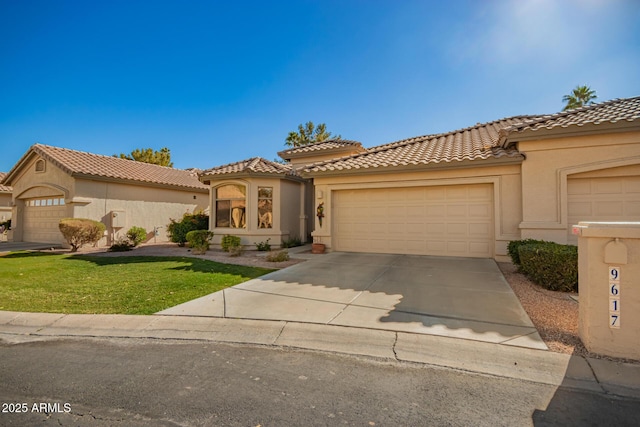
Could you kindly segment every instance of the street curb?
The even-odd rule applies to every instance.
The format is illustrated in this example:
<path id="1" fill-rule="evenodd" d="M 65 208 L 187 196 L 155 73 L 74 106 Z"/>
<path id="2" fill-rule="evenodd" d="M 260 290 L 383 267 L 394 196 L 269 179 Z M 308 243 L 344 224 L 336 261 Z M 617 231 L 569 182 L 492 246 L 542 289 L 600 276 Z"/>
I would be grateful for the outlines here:
<path id="1" fill-rule="evenodd" d="M 161 315 L 142 316 L 138 315 L 101 315 L 30 313 L 0 311 L 0 341 L 15 344 L 39 338 L 75 337 L 80 338 L 143 338 L 210 341 L 224 343 L 250 344 L 302 349 L 371 357 L 395 361 L 408 362 L 441 367 L 556 386 L 560 386 L 627 397 L 640 398 L 640 365 L 580 357 L 540 350 L 446 337 L 342 326 L 280 321 Z"/>

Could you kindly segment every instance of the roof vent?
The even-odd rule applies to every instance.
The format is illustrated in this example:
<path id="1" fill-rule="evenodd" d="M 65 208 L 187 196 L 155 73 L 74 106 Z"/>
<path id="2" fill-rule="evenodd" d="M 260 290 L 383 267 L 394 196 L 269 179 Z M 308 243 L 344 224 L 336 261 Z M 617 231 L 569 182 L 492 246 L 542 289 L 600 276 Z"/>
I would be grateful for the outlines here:
<path id="1" fill-rule="evenodd" d="M 36 161 L 35 167 L 35 171 L 38 172 L 45 172 L 45 161 L 44 159 L 40 159 Z"/>

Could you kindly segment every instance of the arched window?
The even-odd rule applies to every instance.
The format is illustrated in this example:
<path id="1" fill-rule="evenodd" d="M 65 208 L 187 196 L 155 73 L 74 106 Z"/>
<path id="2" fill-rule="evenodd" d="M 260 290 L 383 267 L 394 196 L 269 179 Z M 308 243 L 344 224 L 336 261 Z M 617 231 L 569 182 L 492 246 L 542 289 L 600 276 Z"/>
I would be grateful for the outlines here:
<path id="1" fill-rule="evenodd" d="M 223 228 L 246 228 L 246 187 L 234 184 L 220 186 L 216 188 L 216 227 Z"/>
<path id="2" fill-rule="evenodd" d="M 36 161 L 35 167 L 35 171 L 38 172 L 45 172 L 45 161 L 44 159 L 40 159 Z"/>

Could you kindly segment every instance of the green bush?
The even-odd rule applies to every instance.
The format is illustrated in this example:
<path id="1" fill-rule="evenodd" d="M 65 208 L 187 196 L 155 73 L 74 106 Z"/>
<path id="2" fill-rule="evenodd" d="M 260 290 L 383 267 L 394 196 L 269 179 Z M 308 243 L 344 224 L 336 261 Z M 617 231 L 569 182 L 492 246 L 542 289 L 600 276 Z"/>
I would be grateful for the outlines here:
<path id="1" fill-rule="evenodd" d="M 77 218 L 66 218 L 59 221 L 59 228 L 63 236 L 71 247 L 71 252 L 75 252 L 85 244 L 95 244 L 102 238 L 106 228 L 103 223 L 89 219 Z"/>
<path id="2" fill-rule="evenodd" d="M 209 216 L 201 212 L 191 214 L 185 213 L 180 221 L 177 221 L 173 219 L 169 220 L 171 221 L 167 226 L 167 233 L 170 241 L 176 243 L 180 246 L 184 246 L 187 241 L 186 236 L 189 231 L 198 230 L 205 230 L 209 228 Z"/>
<path id="3" fill-rule="evenodd" d="M 133 226 L 127 232 L 127 237 L 133 246 L 135 247 L 142 243 L 146 242 L 147 238 L 147 230 L 141 227 Z"/>
<path id="4" fill-rule="evenodd" d="M 132 249 L 133 245 L 129 239 L 127 238 L 120 237 L 115 243 L 113 243 L 109 249 L 110 252 L 120 252 L 129 251 Z"/>
<path id="5" fill-rule="evenodd" d="M 192 249 L 194 254 L 203 254 L 209 249 L 210 245 L 210 241 L 213 237 L 214 233 L 208 230 L 191 230 L 186 235 L 186 239 Z"/>
<path id="6" fill-rule="evenodd" d="M 542 243 L 546 242 L 542 240 L 528 239 L 524 239 L 522 240 L 518 240 L 510 241 L 507 247 L 508 254 L 511 258 L 513 264 L 520 266 L 519 247 L 523 245 Z"/>
<path id="7" fill-rule="evenodd" d="M 281 262 L 290 260 L 288 252 L 285 248 L 285 250 L 275 251 L 271 252 L 266 256 L 266 260 L 270 262 Z"/>
<path id="8" fill-rule="evenodd" d="M 228 251 L 230 257 L 236 257 L 241 256 L 244 252 L 244 247 L 243 245 L 239 245 L 237 246 L 231 246 Z"/>
<path id="9" fill-rule="evenodd" d="M 284 248 L 290 248 L 300 246 L 302 246 L 302 242 L 300 238 L 298 237 L 294 237 L 284 240 L 282 240 L 281 247 Z"/>
<path id="10" fill-rule="evenodd" d="M 255 243 L 256 247 L 258 251 L 269 251 L 271 250 L 271 246 L 269 243 L 270 239 L 269 237 L 266 241 L 262 242 Z"/>
<path id="11" fill-rule="evenodd" d="M 221 246 L 224 251 L 229 252 L 230 248 L 237 247 L 241 246 L 241 238 L 237 236 L 229 235 L 225 235 L 221 240 Z"/>
<path id="12" fill-rule="evenodd" d="M 578 253 L 577 246 L 571 245 L 563 245 L 551 242 L 545 242 L 541 243 L 532 243 L 519 246 L 519 251 L 520 269 L 526 276 L 539 285 L 547 289 L 555 291 L 574 292 L 578 292 Z"/>

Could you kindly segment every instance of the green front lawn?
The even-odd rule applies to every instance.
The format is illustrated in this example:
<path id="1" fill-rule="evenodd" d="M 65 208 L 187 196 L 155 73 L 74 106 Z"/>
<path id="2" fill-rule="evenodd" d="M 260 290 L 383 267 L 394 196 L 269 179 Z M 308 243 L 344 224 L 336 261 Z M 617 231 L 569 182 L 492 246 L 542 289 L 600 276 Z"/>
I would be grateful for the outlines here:
<path id="1" fill-rule="evenodd" d="M 121 314 L 151 314 L 176 305 L 223 289 L 265 274 L 274 270 L 225 264 L 196 258 L 182 257 L 154 257 L 142 256 L 102 257 L 98 256 L 49 254 L 41 252 L 16 252 L 0 257 L 0 310 L 31 312 Z"/>

